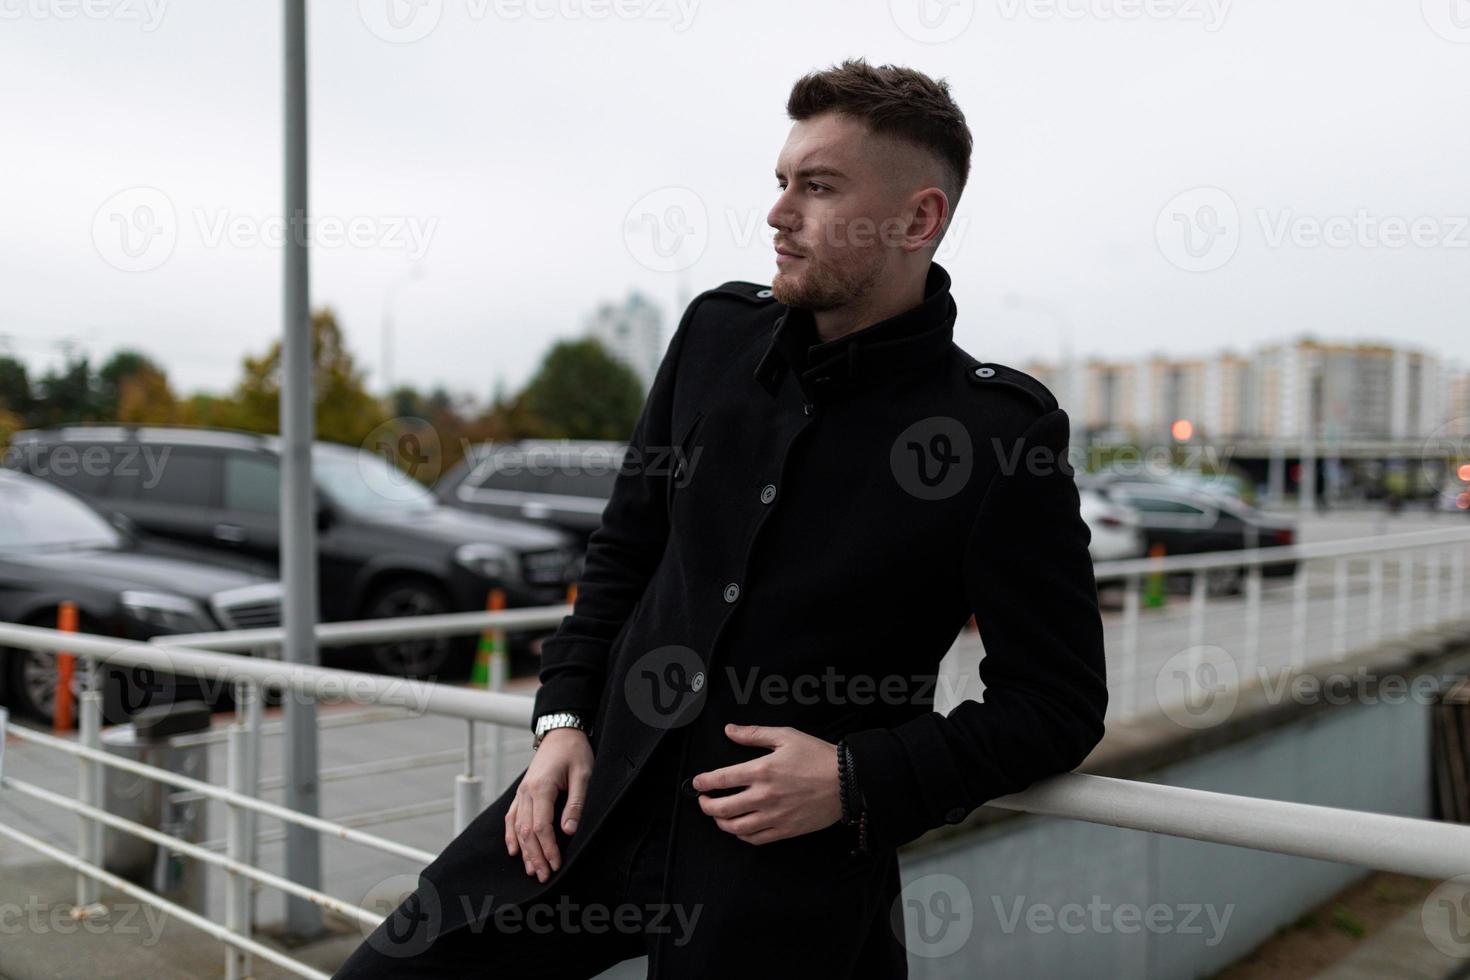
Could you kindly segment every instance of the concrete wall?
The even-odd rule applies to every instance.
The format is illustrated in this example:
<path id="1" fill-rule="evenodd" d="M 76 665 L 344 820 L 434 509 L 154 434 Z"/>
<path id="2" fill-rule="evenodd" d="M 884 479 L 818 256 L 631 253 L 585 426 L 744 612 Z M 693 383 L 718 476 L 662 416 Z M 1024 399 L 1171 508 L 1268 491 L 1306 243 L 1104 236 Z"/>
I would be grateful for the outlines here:
<path id="1" fill-rule="evenodd" d="M 911 975 L 916 978 L 1152 978 L 1170 980 L 1208 976 L 1249 952 L 1273 933 L 1365 873 L 1361 868 L 1054 818 L 1021 816 L 902 852 Z M 1428 705 L 1379 703 L 1316 712 L 1143 776 L 1173 786 L 1416 817 L 1431 815 L 1431 780 Z"/>

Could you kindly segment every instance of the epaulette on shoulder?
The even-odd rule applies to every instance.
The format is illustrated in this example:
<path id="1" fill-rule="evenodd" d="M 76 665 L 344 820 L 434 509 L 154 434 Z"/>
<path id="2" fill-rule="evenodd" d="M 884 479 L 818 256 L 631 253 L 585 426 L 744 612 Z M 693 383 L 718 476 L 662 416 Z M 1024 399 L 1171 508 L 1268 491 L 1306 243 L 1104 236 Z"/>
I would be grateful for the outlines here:
<path id="1" fill-rule="evenodd" d="M 1058 401 L 1045 384 L 1027 373 L 1000 363 L 972 361 L 967 366 L 966 371 L 969 382 L 979 388 L 988 388 L 1021 393 L 1044 414 L 1060 407 Z"/>
<path id="2" fill-rule="evenodd" d="M 771 286 L 743 281 L 730 281 L 708 291 L 708 294 L 739 299 L 752 304 L 758 305 L 775 302 Z"/>

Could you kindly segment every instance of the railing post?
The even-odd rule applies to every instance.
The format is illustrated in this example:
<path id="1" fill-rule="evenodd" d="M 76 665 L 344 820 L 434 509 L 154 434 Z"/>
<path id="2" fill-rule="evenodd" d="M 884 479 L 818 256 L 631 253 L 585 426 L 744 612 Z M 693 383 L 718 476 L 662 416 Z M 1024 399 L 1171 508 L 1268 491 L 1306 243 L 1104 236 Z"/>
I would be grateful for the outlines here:
<path id="1" fill-rule="evenodd" d="M 83 747 L 101 751 L 102 694 L 96 688 L 101 673 L 100 666 L 94 663 L 87 673 L 88 683 L 80 698 L 79 741 Z M 99 808 L 104 807 L 104 767 L 95 761 L 78 758 L 78 800 L 84 804 Z M 84 816 L 78 816 L 78 855 L 82 860 L 99 867 L 103 864 L 103 826 L 98 820 Z M 93 877 L 78 872 L 76 894 L 79 917 L 85 917 L 100 900 L 100 883 Z"/>
<path id="2" fill-rule="evenodd" d="M 1189 638 L 1191 646 L 1197 648 L 1204 643 L 1205 631 L 1205 616 L 1207 592 L 1207 571 L 1197 568 L 1193 573 L 1191 581 L 1191 601 Z M 1197 662 L 1191 666 L 1198 667 Z"/>
<path id="3" fill-rule="evenodd" d="M 1334 562 L 1333 657 L 1340 660 L 1345 657 L 1347 650 L 1348 587 L 1349 581 L 1350 559 L 1340 556 Z"/>
<path id="4" fill-rule="evenodd" d="M 1125 682 L 1123 697 L 1123 717 L 1130 717 L 1137 709 L 1138 682 L 1139 622 L 1141 587 L 1141 576 L 1134 574 L 1125 577 L 1123 624 L 1123 675 Z"/>
<path id="5" fill-rule="evenodd" d="M 481 810 L 482 782 L 476 775 L 476 723 L 472 720 L 467 721 L 466 772 L 456 775 L 454 801 L 454 834 L 458 835 L 471 823 Z"/>
<path id="6" fill-rule="evenodd" d="M 1452 620 L 1458 620 L 1462 616 L 1464 607 L 1464 562 L 1466 545 L 1461 542 L 1454 545 L 1451 554 L 1451 587 L 1449 605 L 1449 615 Z"/>
<path id="7" fill-rule="evenodd" d="M 1370 560 L 1370 587 L 1366 636 L 1369 647 L 1377 646 L 1381 640 L 1383 629 L 1384 563 L 1382 556 L 1375 553 Z"/>
<path id="8" fill-rule="evenodd" d="M 265 688 L 252 682 L 240 685 L 242 701 L 237 702 L 237 719 L 242 720 L 246 729 L 244 770 L 242 776 L 245 793 L 254 799 L 260 796 L 261 737 L 263 730 L 263 711 Z M 252 866 L 259 867 L 258 814 L 252 810 L 245 810 L 243 817 L 247 847 L 247 859 Z M 247 922 L 252 923 L 257 920 L 256 896 L 259 889 L 256 883 L 250 882 L 247 886 L 249 896 L 246 910 Z"/>
<path id="9" fill-rule="evenodd" d="M 1309 569 L 1307 560 L 1300 560 L 1297 565 L 1293 589 L 1292 648 L 1290 652 L 1289 663 L 1292 668 L 1299 668 L 1307 661 L 1307 606 L 1309 583 Z"/>
<path id="10" fill-rule="evenodd" d="M 1407 635 L 1413 631 L 1412 600 L 1413 555 L 1411 551 L 1405 551 L 1400 557 L 1398 563 L 1399 577 L 1400 581 L 1398 598 L 1400 631 L 1403 635 Z"/>
<path id="11" fill-rule="evenodd" d="M 236 720 L 230 724 L 227 734 L 227 785 L 230 790 L 244 794 L 251 793 L 248 776 L 251 734 L 241 718 L 246 714 L 238 702 Z M 225 926 L 233 933 L 249 938 L 251 933 L 251 880 L 231 870 L 227 876 L 225 895 Z M 250 828 L 245 809 L 231 802 L 227 806 L 226 853 L 231 860 L 245 864 L 251 863 Z M 225 971 L 227 980 L 239 980 L 250 975 L 249 955 L 232 945 L 225 945 Z M 239 684 L 237 688 L 237 698 L 248 698 L 247 689 L 254 685 Z"/>
<path id="12" fill-rule="evenodd" d="M 1440 599 L 1439 595 L 1441 574 L 1442 552 L 1437 548 L 1426 549 L 1426 559 L 1428 563 L 1428 575 L 1425 626 L 1432 629 L 1439 625 Z"/>
<path id="13" fill-rule="evenodd" d="M 1262 564 L 1254 563 L 1247 569 L 1246 588 L 1246 631 L 1243 654 L 1243 666 L 1242 682 L 1256 675 L 1259 663 L 1261 610 L 1263 577 Z"/>

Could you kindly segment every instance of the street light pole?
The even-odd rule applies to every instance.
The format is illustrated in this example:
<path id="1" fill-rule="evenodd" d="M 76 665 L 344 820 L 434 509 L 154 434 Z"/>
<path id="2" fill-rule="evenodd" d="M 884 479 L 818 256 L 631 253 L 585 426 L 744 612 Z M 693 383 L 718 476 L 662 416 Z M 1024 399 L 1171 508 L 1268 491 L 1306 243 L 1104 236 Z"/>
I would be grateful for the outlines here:
<path id="1" fill-rule="evenodd" d="M 384 292 L 381 320 L 381 363 L 380 368 L 383 397 L 391 399 L 393 391 L 392 365 L 394 322 L 394 304 L 399 289 L 410 281 L 422 279 L 425 271 L 422 265 L 414 265 L 405 270 L 387 285 Z"/>
<path id="2" fill-rule="evenodd" d="M 1057 335 L 1059 354 L 1059 374 L 1061 379 L 1059 399 L 1069 414 L 1076 418 L 1082 418 L 1084 408 L 1080 403 L 1079 393 L 1076 389 L 1075 366 L 1073 362 L 1072 335 L 1072 323 L 1066 315 L 1051 305 L 1031 297 L 1025 297 L 1011 291 L 1003 296 L 1002 301 L 1004 307 L 1011 310 L 1034 310 L 1052 319 Z"/>
<path id="3" fill-rule="evenodd" d="M 318 660 L 314 631 L 318 607 L 315 504 L 310 454 L 314 437 L 314 400 L 312 392 L 313 339 L 310 309 L 307 227 L 307 109 L 305 0 L 285 0 L 283 10 L 284 213 L 287 231 L 283 251 L 283 327 L 280 429 L 282 438 L 280 547 L 285 641 L 282 657 L 289 662 L 316 665 Z M 319 814 L 317 724 L 315 702 L 290 692 L 284 698 L 284 740 L 285 806 L 312 815 Z M 320 842 L 316 831 L 289 822 L 286 826 L 285 872 L 294 882 L 315 890 L 321 890 Z M 319 934 L 324 926 L 320 907 L 302 898 L 286 895 L 286 930 L 301 938 Z"/>

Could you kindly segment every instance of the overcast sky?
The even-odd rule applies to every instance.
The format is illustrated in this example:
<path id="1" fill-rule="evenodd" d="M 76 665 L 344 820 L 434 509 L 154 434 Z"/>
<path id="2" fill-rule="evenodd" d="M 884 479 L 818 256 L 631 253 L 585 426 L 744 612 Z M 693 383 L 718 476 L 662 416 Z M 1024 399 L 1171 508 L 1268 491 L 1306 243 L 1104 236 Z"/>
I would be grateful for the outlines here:
<path id="1" fill-rule="evenodd" d="M 875 0 L 794 3 L 753 0 L 336 0 L 309 4 L 312 213 L 324 222 L 312 258 L 312 303 L 333 306 L 376 385 L 386 296 L 397 282 L 395 379 L 485 397 L 497 378 L 519 385 L 554 338 L 575 335 L 594 304 L 642 289 L 676 322 L 681 297 L 735 278 L 766 282 L 774 271 L 765 216 L 775 196 L 774 161 L 789 128 L 783 101 L 797 76 L 851 56 L 909 65 L 948 79 L 976 137 L 973 173 L 940 260 L 954 275 L 958 343 L 980 358 L 1013 362 L 1056 354 L 1067 323 L 1077 354 L 1197 353 L 1305 332 L 1341 339 L 1390 339 L 1470 360 L 1470 3 L 1459 0 Z M 241 355 L 262 351 L 280 329 L 280 252 L 273 239 L 281 198 L 280 4 L 170 0 L 0 0 L 0 179 L 5 227 L 0 246 L 0 340 L 38 369 L 58 361 L 61 341 L 100 357 L 123 345 L 141 348 L 165 364 L 178 388 L 225 390 L 238 376 Z"/>

